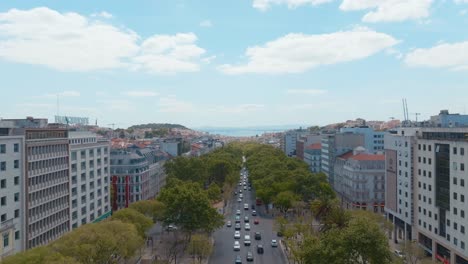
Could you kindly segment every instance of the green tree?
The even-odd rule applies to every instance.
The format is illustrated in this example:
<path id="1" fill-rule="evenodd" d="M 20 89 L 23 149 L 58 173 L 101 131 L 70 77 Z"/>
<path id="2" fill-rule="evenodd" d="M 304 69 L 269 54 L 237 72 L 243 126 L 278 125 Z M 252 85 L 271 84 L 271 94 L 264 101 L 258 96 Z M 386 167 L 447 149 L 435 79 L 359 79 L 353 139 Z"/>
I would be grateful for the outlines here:
<path id="1" fill-rule="evenodd" d="M 151 227 L 153 223 L 152 220 L 141 213 L 133 209 L 129 208 L 125 208 L 118 211 L 113 214 L 111 220 L 118 220 L 124 223 L 128 223 L 133 224 L 136 228 L 138 232 L 138 233 L 143 239 L 145 236 L 145 232 Z"/>
<path id="2" fill-rule="evenodd" d="M 150 217 L 155 222 L 160 220 L 164 214 L 165 206 L 164 204 L 157 200 L 141 200 L 130 204 L 129 208 L 133 209 L 148 217 Z"/>
<path id="3" fill-rule="evenodd" d="M 85 225 L 65 235 L 50 245 L 53 251 L 57 252 L 65 256 L 70 257 L 83 264 L 100 263 L 117 263 L 120 258 L 125 259 L 132 257 L 135 253 L 144 243 L 144 241 L 137 231 L 134 225 L 115 220 L 116 221 L 106 221 L 94 224 Z"/>
<path id="4" fill-rule="evenodd" d="M 77 264 L 81 263 L 71 257 L 65 256 L 55 251 L 50 247 L 46 246 L 37 247 L 23 252 L 18 253 L 12 256 L 6 258 L 1 261 L 2 264 Z"/>
<path id="5" fill-rule="evenodd" d="M 166 209 L 163 218 L 164 225 L 174 224 L 190 235 L 194 232 L 200 230 L 211 232 L 224 224 L 223 217 L 212 207 L 207 195 L 202 189 L 199 184 L 190 182 L 186 182 L 163 189 L 157 199 L 166 205 Z"/>
<path id="6" fill-rule="evenodd" d="M 192 236 L 188 245 L 188 253 L 201 264 L 203 260 L 210 256 L 213 250 L 213 245 L 210 239 L 207 235 L 203 234 L 196 234 Z"/>
<path id="7" fill-rule="evenodd" d="M 282 213 L 286 213 L 292 206 L 294 203 L 295 202 L 299 200 L 299 197 L 292 192 L 290 191 L 283 191 L 278 194 L 274 200 L 274 202 L 275 206 L 279 208 L 279 209 Z"/>
<path id="8" fill-rule="evenodd" d="M 211 200 L 209 201 L 215 202 L 219 201 L 221 198 L 221 190 L 219 186 L 215 183 L 212 183 L 208 188 L 206 191 L 209 199 Z"/>

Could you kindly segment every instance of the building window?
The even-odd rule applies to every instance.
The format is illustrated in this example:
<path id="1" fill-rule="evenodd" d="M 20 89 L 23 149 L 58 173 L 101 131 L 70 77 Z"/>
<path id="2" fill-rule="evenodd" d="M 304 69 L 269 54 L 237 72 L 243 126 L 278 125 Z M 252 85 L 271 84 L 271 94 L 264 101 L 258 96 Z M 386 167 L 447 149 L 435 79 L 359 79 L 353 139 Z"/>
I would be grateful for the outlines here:
<path id="1" fill-rule="evenodd" d="M 14 179 L 14 185 L 19 185 L 19 176 L 15 176 Z"/>
<path id="2" fill-rule="evenodd" d="M 14 200 L 15 202 L 19 201 L 19 193 L 20 192 L 14 194 Z"/>
<path id="3" fill-rule="evenodd" d="M 16 231 L 15 234 L 15 240 L 19 240 L 20 238 L 20 231 Z"/>
<path id="4" fill-rule="evenodd" d="M 19 168 L 19 160 L 14 160 L 14 168 L 17 169 Z"/>
<path id="5" fill-rule="evenodd" d="M 0 188 L 2 189 L 6 188 L 6 179 L 2 179 L 0 182 Z"/>
<path id="6" fill-rule="evenodd" d="M 460 182 L 460 186 L 464 187 L 465 186 L 464 181 L 464 179 L 461 179 Z"/>
<path id="7" fill-rule="evenodd" d="M 465 202 L 464 196 L 465 197 L 463 194 L 459 197 L 462 198 L 460 200 L 461 202 Z"/>
<path id="8" fill-rule="evenodd" d="M 460 148 L 460 155 L 464 155 L 464 148 Z"/>
<path id="9" fill-rule="evenodd" d="M 19 217 L 19 209 L 16 209 L 14 212 L 14 217 L 17 218 Z"/>
<path id="10" fill-rule="evenodd" d="M 6 162 L 0 162 L 0 171 L 6 171 Z"/>
<path id="11" fill-rule="evenodd" d="M 464 165 L 464 163 L 460 163 L 460 170 L 463 171 L 465 170 Z"/>
<path id="12" fill-rule="evenodd" d="M 457 179 L 455 176 L 453 179 L 453 184 L 456 185 L 457 185 Z"/>
<path id="13" fill-rule="evenodd" d="M 3 248 L 8 248 L 9 246 L 9 233 L 5 233 L 7 234 L 3 234 Z"/>
<path id="14" fill-rule="evenodd" d="M 456 155 L 457 153 L 457 147 L 453 147 L 453 154 Z"/>
<path id="15" fill-rule="evenodd" d="M 2 197 L 0 199 L 0 204 L 1 206 L 5 206 L 6 204 L 6 196 Z"/>
<path id="16" fill-rule="evenodd" d="M 19 152 L 19 145 L 20 144 L 16 143 L 14 145 L 14 152 Z"/>
<path id="17" fill-rule="evenodd" d="M 4 144 L 0 144 L 0 154 L 5 154 L 6 152 L 6 145 Z"/>

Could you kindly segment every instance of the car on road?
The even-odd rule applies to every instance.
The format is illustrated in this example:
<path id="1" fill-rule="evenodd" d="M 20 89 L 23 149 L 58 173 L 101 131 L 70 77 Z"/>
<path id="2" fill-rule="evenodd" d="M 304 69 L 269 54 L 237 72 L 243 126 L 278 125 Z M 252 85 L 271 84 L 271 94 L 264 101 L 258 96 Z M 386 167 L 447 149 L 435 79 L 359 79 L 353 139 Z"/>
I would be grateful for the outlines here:
<path id="1" fill-rule="evenodd" d="M 235 219 L 235 223 L 240 223 L 240 216 L 236 215 Z"/>
<path id="2" fill-rule="evenodd" d="M 238 196 L 242 199 L 243 198 L 243 194 L 241 194 Z"/>
<path id="3" fill-rule="evenodd" d="M 244 227 L 245 230 L 248 231 L 250 230 L 250 224 L 248 223 L 246 223 Z"/>
<path id="4" fill-rule="evenodd" d="M 253 203 L 251 206 L 251 209 L 255 209 L 255 205 Z"/>
<path id="5" fill-rule="evenodd" d="M 262 244 L 258 244 L 257 247 L 257 253 L 259 254 L 263 254 L 264 253 L 264 249 Z"/>
<path id="6" fill-rule="evenodd" d="M 166 227 L 166 231 L 169 231 L 167 232 L 172 231 L 176 231 L 177 229 L 177 227 L 175 225 L 171 224 L 170 224 Z"/>
<path id="7" fill-rule="evenodd" d="M 276 239 L 273 239 L 271 242 L 271 246 L 274 247 L 278 247 L 278 243 Z"/>
<path id="8" fill-rule="evenodd" d="M 244 206 L 244 210 L 249 210 L 249 207 L 247 203 L 245 203 Z"/>
<path id="9" fill-rule="evenodd" d="M 237 191 L 236 192 L 235 190 L 234 195 L 237 195 Z"/>
<path id="10" fill-rule="evenodd" d="M 254 209 L 252 212 L 252 216 L 257 216 L 257 213 Z"/>
<path id="11" fill-rule="evenodd" d="M 235 251 L 240 251 L 240 245 L 239 241 L 235 241 L 234 244 L 234 248 L 233 246 L 234 250 Z"/>
<path id="12" fill-rule="evenodd" d="M 255 219 L 254 222 L 255 225 L 258 225 L 259 223 L 259 219 Z"/>
<path id="13" fill-rule="evenodd" d="M 244 190 L 247 190 L 247 188 L 248 187 L 244 186 Z"/>
<path id="14" fill-rule="evenodd" d="M 248 187 L 248 191 L 251 191 L 251 187 Z"/>
<path id="15" fill-rule="evenodd" d="M 236 223 L 235 226 L 235 230 L 241 230 L 241 226 L 240 223 Z"/>
<path id="16" fill-rule="evenodd" d="M 242 264 L 242 260 L 240 255 L 237 255 L 235 260 L 235 264 Z"/>
<path id="17" fill-rule="evenodd" d="M 405 258 L 405 256 L 403 252 L 399 250 L 394 250 L 394 254 L 398 257 L 401 258 Z"/>
<path id="18" fill-rule="evenodd" d="M 241 198 L 242 196 L 242 189 L 240 189 L 239 191 Z"/>
<path id="19" fill-rule="evenodd" d="M 240 239 L 240 231 L 235 231 L 234 236 L 235 239 Z"/>
<path id="20" fill-rule="evenodd" d="M 250 235 L 245 235 L 244 238 L 244 245 L 246 246 L 250 246 L 251 244 Z"/>
<path id="21" fill-rule="evenodd" d="M 259 232 L 255 232 L 255 236 L 254 234 L 255 240 L 261 240 L 261 233 Z"/>
<path id="22" fill-rule="evenodd" d="M 249 222 L 249 219 L 246 215 L 244 218 L 244 222 L 247 223 Z"/>
<path id="23" fill-rule="evenodd" d="M 232 226 L 232 222 L 231 221 L 227 221 L 226 225 L 227 227 L 231 227 Z"/>
<path id="24" fill-rule="evenodd" d="M 237 201 L 239 202 L 237 203 L 239 203 L 243 202 L 242 201 L 241 197 L 240 199 L 239 197 Z"/>
<path id="25" fill-rule="evenodd" d="M 236 215 L 240 215 L 241 213 L 241 212 L 238 208 L 236 211 Z"/>
<path id="26" fill-rule="evenodd" d="M 253 258 L 253 254 L 251 252 L 247 252 L 246 260 L 249 262 L 253 261 L 254 259 Z"/>

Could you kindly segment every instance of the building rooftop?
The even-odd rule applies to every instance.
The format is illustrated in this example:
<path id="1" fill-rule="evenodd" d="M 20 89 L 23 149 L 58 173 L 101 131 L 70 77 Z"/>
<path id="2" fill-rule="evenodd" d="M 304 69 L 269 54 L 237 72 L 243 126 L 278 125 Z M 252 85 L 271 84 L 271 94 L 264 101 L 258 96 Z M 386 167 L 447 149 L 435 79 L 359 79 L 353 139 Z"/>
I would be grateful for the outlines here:
<path id="1" fill-rule="evenodd" d="M 313 144 L 312 144 L 306 147 L 307 150 L 320 150 L 321 148 L 321 143 L 315 143 Z"/>

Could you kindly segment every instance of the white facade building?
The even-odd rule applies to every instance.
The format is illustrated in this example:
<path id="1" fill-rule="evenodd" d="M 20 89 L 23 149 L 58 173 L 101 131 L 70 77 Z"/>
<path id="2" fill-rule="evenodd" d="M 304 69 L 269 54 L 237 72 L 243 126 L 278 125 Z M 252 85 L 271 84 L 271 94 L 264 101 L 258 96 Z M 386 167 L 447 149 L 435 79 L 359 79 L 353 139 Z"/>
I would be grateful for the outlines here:
<path id="1" fill-rule="evenodd" d="M 0 133 L 0 261 L 5 257 L 23 250 L 24 246 L 23 224 L 24 214 L 23 205 L 24 199 L 22 189 L 24 178 L 24 136 L 14 136 L 8 135 L 9 129 L 4 129 L 4 133 Z"/>
<path id="2" fill-rule="evenodd" d="M 98 139 L 96 134 L 85 131 L 69 131 L 70 153 L 70 166 L 71 180 L 70 191 L 71 195 L 70 204 L 70 228 L 73 229 L 87 223 L 96 222 L 111 216 L 110 189 L 110 163 L 109 158 L 110 140 Z"/>

